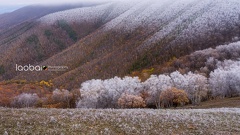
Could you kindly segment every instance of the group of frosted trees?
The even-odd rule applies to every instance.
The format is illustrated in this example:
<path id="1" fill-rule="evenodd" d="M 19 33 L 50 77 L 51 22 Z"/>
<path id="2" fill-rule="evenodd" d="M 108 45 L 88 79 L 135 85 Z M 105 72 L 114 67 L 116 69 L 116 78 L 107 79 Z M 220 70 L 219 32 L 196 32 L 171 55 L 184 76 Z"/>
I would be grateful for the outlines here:
<path id="1" fill-rule="evenodd" d="M 153 107 L 159 108 L 162 107 L 169 107 L 176 103 L 183 105 L 187 103 L 197 104 L 204 100 L 211 98 L 239 96 L 240 94 L 240 62 L 228 60 L 228 61 L 220 62 L 216 63 L 218 68 L 211 72 L 209 78 L 206 77 L 200 74 L 197 74 L 190 72 L 186 74 L 181 74 L 180 72 L 176 71 L 168 75 L 152 75 L 149 79 L 142 83 L 138 77 L 126 77 L 122 78 L 116 77 L 111 79 L 103 80 L 90 80 L 82 83 L 80 91 L 81 93 L 81 97 L 77 104 L 77 108 L 130 108 Z"/>
<path id="2" fill-rule="evenodd" d="M 80 97 L 73 93 L 66 90 L 55 89 L 51 97 L 53 103 L 64 103 L 65 107 L 70 107 L 73 101 L 77 101 L 72 99 L 78 99 L 76 104 L 78 108 L 139 108 L 150 107 L 157 108 L 184 105 L 188 103 L 193 104 L 198 104 L 202 101 L 212 98 L 219 98 L 240 96 L 240 61 L 225 60 L 221 62 L 216 60 L 216 64 L 217 68 L 211 72 L 208 78 L 203 75 L 190 72 L 186 74 L 182 74 L 177 71 L 170 73 L 172 74 L 151 75 L 150 78 L 143 82 L 137 77 L 129 77 L 127 76 L 123 78 L 116 77 L 104 80 L 96 79 L 90 80 L 82 83 L 80 90 Z M 41 100 L 37 94 L 30 94 L 24 93 L 17 96 L 13 99 L 12 105 L 15 107 L 34 107 Z"/>
<path id="3" fill-rule="evenodd" d="M 12 102 L 12 107 L 22 108 L 27 107 L 37 107 L 56 108 L 73 108 L 76 106 L 75 102 L 76 102 L 79 96 L 79 91 L 70 91 L 63 89 L 55 89 L 49 97 L 39 97 L 36 93 L 32 94 L 28 93 L 23 93 L 15 97 Z"/>
<path id="4" fill-rule="evenodd" d="M 194 74 L 190 72 L 184 76 L 177 71 L 167 75 L 158 75 L 160 76 L 153 75 L 147 80 L 142 83 L 138 77 L 126 77 L 122 78 L 116 77 L 111 79 L 105 80 L 91 80 L 83 83 L 80 91 L 81 93 L 81 98 L 78 103 L 76 107 L 83 108 L 133 108 L 149 106 L 154 107 L 160 107 L 165 99 L 160 100 L 160 95 L 165 91 L 172 91 L 172 89 L 179 89 L 184 90 L 189 100 L 194 104 L 199 103 L 202 99 L 206 98 L 208 91 L 208 83 L 207 78 L 203 76 L 198 74 Z M 138 103 L 140 105 L 134 105 Z M 174 96 L 174 93 L 171 95 Z"/>
<path id="5" fill-rule="evenodd" d="M 240 61 L 239 61 L 226 60 L 226 61 L 217 63 L 218 69 L 217 69 L 210 73 L 209 83 L 211 88 L 210 88 L 214 97 L 228 97 L 239 96 L 240 94 Z"/>
<path id="6" fill-rule="evenodd" d="M 105 80 L 93 80 L 87 81 L 83 83 L 80 91 L 81 95 L 81 100 L 77 103 L 77 107 L 82 108 L 117 108 L 118 106 L 118 100 L 122 95 L 123 94 L 136 95 L 140 94 L 140 93 L 142 89 L 142 85 L 138 77 L 133 77 L 135 78 L 130 77 L 126 77 L 122 79 L 118 77 L 116 77 L 111 79 Z"/>

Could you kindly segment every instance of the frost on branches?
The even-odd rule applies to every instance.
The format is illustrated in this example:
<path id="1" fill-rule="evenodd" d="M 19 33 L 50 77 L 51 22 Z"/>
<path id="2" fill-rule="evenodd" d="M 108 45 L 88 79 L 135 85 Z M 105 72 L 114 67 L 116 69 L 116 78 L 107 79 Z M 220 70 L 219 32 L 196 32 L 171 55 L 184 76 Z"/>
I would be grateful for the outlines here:
<path id="1" fill-rule="evenodd" d="M 123 93 L 130 94 L 139 94 L 142 87 L 141 83 L 138 77 L 133 77 L 135 78 L 129 77 L 125 77 L 122 79 L 118 77 L 116 77 L 111 79 L 105 80 L 92 80 L 84 82 L 81 86 L 82 86 L 80 91 L 81 93 L 81 98 L 77 104 L 78 109 L 79 108 L 116 108 L 118 107 L 117 102 L 120 97 Z"/>
<path id="2" fill-rule="evenodd" d="M 32 107 L 36 105 L 39 99 L 39 98 L 37 94 L 33 94 L 23 93 L 15 97 L 12 103 L 12 106 L 21 108 L 24 107 Z"/>
<path id="3" fill-rule="evenodd" d="M 209 83 L 214 97 L 228 97 L 239 96 L 240 94 L 240 71 L 240 61 L 225 60 L 224 62 L 219 62 L 217 63 L 218 67 L 219 68 L 210 73 Z"/>
<path id="4" fill-rule="evenodd" d="M 183 75 L 176 71 L 169 75 L 158 75 L 160 76 L 153 75 L 147 80 L 145 82 L 141 82 L 138 77 L 126 77 L 122 78 L 116 77 L 111 79 L 103 80 L 92 80 L 84 82 L 81 86 L 80 93 L 81 91 L 81 98 L 77 104 L 77 108 L 141 108 L 146 106 L 149 107 L 160 107 L 161 103 L 166 101 L 161 100 L 160 96 L 163 91 L 170 91 L 180 96 L 178 97 L 172 98 L 171 101 L 180 105 L 188 103 L 188 98 L 192 104 L 196 104 L 202 101 L 207 95 L 208 89 L 208 85 L 207 78 L 203 76 L 198 74 L 194 74 L 190 72 L 185 75 Z M 187 99 L 183 95 L 179 93 L 186 93 Z M 184 91 L 177 91 L 176 89 L 182 90 Z M 178 99 L 182 97 L 184 99 Z M 172 88 L 174 87 L 177 89 Z M 176 102 L 179 101 L 179 103 Z"/>

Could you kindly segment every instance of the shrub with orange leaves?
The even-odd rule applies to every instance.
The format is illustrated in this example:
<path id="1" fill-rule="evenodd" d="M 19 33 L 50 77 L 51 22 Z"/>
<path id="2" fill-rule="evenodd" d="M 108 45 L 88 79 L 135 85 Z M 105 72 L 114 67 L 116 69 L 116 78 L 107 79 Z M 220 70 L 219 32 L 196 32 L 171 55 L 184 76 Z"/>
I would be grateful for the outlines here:
<path id="1" fill-rule="evenodd" d="M 178 89 L 173 87 L 174 88 L 168 89 L 166 90 L 161 93 L 160 96 L 161 107 L 167 107 L 176 106 L 180 106 L 184 105 L 189 102 L 189 100 L 187 96 L 187 93 L 183 90 Z"/>
<path id="2" fill-rule="evenodd" d="M 188 100 L 187 94 L 184 90 L 180 90 L 175 88 L 172 88 L 172 90 L 174 94 L 174 96 L 173 103 L 177 105 L 177 106 L 181 105 L 180 106 L 186 105 L 184 104 L 189 103 L 189 98 Z"/>
<path id="3" fill-rule="evenodd" d="M 118 100 L 118 106 L 122 108 L 142 108 L 146 107 L 146 104 L 144 100 L 141 96 L 132 95 L 128 94 L 122 94 L 122 95 Z"/>

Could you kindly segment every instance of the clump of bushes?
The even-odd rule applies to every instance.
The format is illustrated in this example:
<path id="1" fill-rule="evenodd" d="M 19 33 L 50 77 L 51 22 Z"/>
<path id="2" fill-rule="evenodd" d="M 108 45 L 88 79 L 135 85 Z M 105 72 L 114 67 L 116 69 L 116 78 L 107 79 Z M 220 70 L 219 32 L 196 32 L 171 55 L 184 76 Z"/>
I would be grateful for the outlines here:
<path id="1" fill-rule="evenodd" d="M 33 107 L 38 103 L 39 99 L 38 95 L 36 94 L 23 93 L 17 96 L 13 99 L 12 104 L 13 107 L 21 108 L 28 107 L 26 108 L 30 107 Z"/>
<path id="2" fill-rule="evenodd" d="M 118 100 L 118 106 L 122 108 L 142 108 L 146 107 L 146 104 L 144 100 L 141 96 L 126 94 L 122 94 L 122 95 Z"/>
<path id="3" fill-rule="evenodd" d="M 23 93 L 19 95 L 14 97 L 11 104 L 13 106 L 11 107 L 22 108 L 35 107 L 54 108 L 76 108 L 76 103 L 78 100 L 80 95 L 79 91 L 75 90 L 70 91 L 63 89 L 55 89 L 52 93 L 52 94 L 42 96 L 44 97 L 39 97 L 35 92 L 34 94 L 28 93 Z"/>
<path id="4" fill-rule="evenodd" d="M 168 89 L 162 92 L 161 93 L 159 98 L 161 105 L 162 108 L 167 107 L 178 106 L 182 106 L 188 103 L 189 101 L 188 96 L 187 98 L 187 94 L 184 90 L 180 90 L 175 88 L 170 88 L 172 89 Z"/>

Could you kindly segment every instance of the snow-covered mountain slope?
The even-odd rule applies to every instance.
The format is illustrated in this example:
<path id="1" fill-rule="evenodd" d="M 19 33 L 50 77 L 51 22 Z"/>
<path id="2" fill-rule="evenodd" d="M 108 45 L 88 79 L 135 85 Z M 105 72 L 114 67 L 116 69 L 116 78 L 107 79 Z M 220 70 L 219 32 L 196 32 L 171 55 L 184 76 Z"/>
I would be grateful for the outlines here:
<path id="1" fill-rule="evenodd" d="M 25 22 L 31 21 L 52 13 L 60 11 L 83 7 L 88 6 L 92 6 L 92 4 L 86 4 L 76 3 L 78 4 L 70 5 L 72 4 L 61 5 L 61 4 L 53 6 L 54 5 L 45 6 L 47 5 L 32 5 L 24 7 L 17 5 L 19 6 L 13 6 L 15 5 L 9 6 L 9 11 L 14 9 L 14 8 L 18 10 L 16 10 L 12 12 L 3 14 L 0 13 L 0 35 L 2 34 L 2 32 L 10 30 L 7 28 L 11 28 Z M 1 4 L 0 7 L 0 12 L 1 12 L 2 9 L 7 8 L 8 10 L 8 6 L 5 6 Z"/>
<path id="2" fill-rule="evenodd" d="M 37 20 L 36 26 L 33 27 L 24 34 L 22 34 L 20 40 L 8 42 L 3 46 L 15 46 L 10 49 L 4 49 L 4 56 L 9 56 L 0 61 L 0 65 L 6 65 L 6 61 L 12 61 L 16 63 L 24 63 L 22 64 L 35 63 L 45 65 L 65 65 L 69 67 L 69 71 L 65 72 L 50 73 L 48 72 L 27 74 L 29 73 L 21 73 L 9 72 L 13 74 L 8 78 L 25 79 L 46 80 L 51 79 L 60 84 L 74 85 L 83 81 L 95 78 L 110 78 L 116 75 L 123 76 L 132 71 L 139 70 L 157 64 L 162 64 L 176 58 L 187 55 L 198 50 L 202 50 L 207 48 L 238 41 L 240 36 L 240 0 L 172 0 L 137 0 L 129 1 L 115 1 L 95 6 L 79 8 L 52 13 L 45 16 Z M 36 48 L 32 45 L 37 42 Z M 39 58 L 38 62 L 34 58 Z M 26 45 L 29 41 L 31 44 Z"/>
<path id="3" fill-rule="evenodd" d="M 132 29 L 141 26 L 164 27 L 168 27 L 163 30 L 159 31 L 159 33 L 163 32 L 172 31 L 173 28 L 183 23 L 189 23 L 190 28 L 199 28 L 197 30 L 203 30 L 210 25 L 215 26 L 215 25 L 222 26 L 227 22 L 233 24 L 239 21 L 239 16 L 240 8 L 239 10 L 240 1 L 236 0 L 200 0 L 202 1 L 194 0 L 159 0 L 161 1 L 153 0 L 149 0 L 135 1 L 137 0 L 128 2 L 126 1 L 118 2 L 113 2 L 105 4 L 92 7 L 79 8 L 50 14 L 40 19 L 41 21 L 46 23 L 53 24 L 55 21 L 64 19 L 70 22 L 88 21 L 92 21 L 94 19 L 100 19 L 112 20 L 104 27 L 110 28 L 114 28 L 117 26 L 120 28 Z"/>
<path id="4" fill-rule="evenodd" d="M 77 23 L 86 22 L 92 22 L 101 20 L 106 22 L 118 16 L 133 6 L 133 4 L 125 3 L 114 2 L 112 3 L 108 3 L 101 5 L 91 7 L 79 8 L 69 10 L 65 11 L 62 11 L 50 14 L 39 19 L 41 22 L 49 25 L 54 24 L 56 21 L 61 20 L 65 20 L 69 22 L 69 23 L 74 22 L 79 22 Z"/>
<path id="5" fill-rule="evenodd" d="M 44 23 L 52 24 L 58 20 L 66 20 L 69 22 L 85 22 L 83 21 L 91 22 L 100 20 L 105 23 L 104 27 L 106 30 L 117 29 L 129 31 L 133 31 L 140 27 L 147 28 L 149 33 L 154 33 L 151 37 L 146 40 L 138 49 L 141 53 L 141 49 L 151 48 L 151 46 L 160 41 L 166 37 L 170 34 L 178 37 L 177 38 L 176 41 L 184 39 L 190 40 L 193 38 L 197 38 L 207 33 L 212 32 L 216 30 L 220 31 L 225 29 L 227 27 L 231 27 L 237 25 L 240 21 L 240 8 L 238 8 L 240 5 L 240 1 L 236 0 L 200 0 L 202 1 L 194 0 L 159 0 L 161 1 L 153 0 L 145 0 L 141 1 L 133 1 L 129 2 L 125 1 L 119 2 L 114 2 L 94 7 L 74 9 L 66 11 L 59 12 L 48 15 L 40 19 Z"/>

